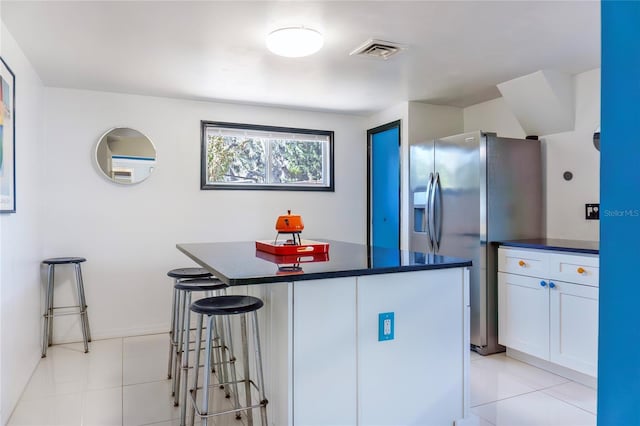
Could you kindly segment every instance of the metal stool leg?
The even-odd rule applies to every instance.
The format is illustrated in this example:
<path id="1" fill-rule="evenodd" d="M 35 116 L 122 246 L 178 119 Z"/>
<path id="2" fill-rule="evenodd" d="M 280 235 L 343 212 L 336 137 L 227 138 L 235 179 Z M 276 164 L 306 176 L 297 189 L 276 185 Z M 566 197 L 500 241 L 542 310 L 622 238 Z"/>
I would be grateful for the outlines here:
<path id="1" fill-rule="evenodd" d="M 53 311 L 54 299 L 55 277 L 55 265 L 50 265 L 52 266 L 51 275 L 50 293 L 48 309 L 48 316 L 49 314 L 48 323 L 48 346 L 52 346 L 53 326 Z"/>
<path id="2" fill-rule="evenodd" d="M 172 395 L 175 396 L 177 391 L 177 386 L 176 381 L 179 377 L 177 372 L 179 363 L 179 354 L 180 350 L 179 345 L 181 334 L 180 322 L 182 303 L 182 291 L 177 290 L 176 295 L 176 304 L 177 304 L 175 328 L 174 331 L 175 339 L 175 347 L 173 356 L 172 375 Z M 177 398 L 174 402 L 177 402 Z"/>
<path id="3" fill-rule="evenodd" d="M 81 327 L 83 338 L 84 348 L 84 352 L 88 354 L 88 332 L 87 325 L 84 319 L 82 314 L 83 306 L 81 294 L 81 280 L 76 279 L 76 284 L 78 295 L 79 303 L 81 311 L 80 317 Z"/>
<path id="4" fill-rule="evenodd" d="M 234 406 L 236 409 L 240 408 L 238 392 L 237 379 L 235 364 L 236 359 L 235 356 L 235 352 L 233 348 L 231 327 L 230 324 L 230 319 L 228 316 L 224 316 L 223 319 L 224 325 L 226 329 L 226 338 L 228 342 L 229 353 L 230 357 L 230 366 L 231 380 L 233 388 Z M 239 411 L 236 414 L 236 418 L 239 419 L 242 417 Z"/>
<path id="5" fill-rule="evenodd" d="M 184 355 L 182 344 L 183 342 L 183 337 L 185 333 L 183 325 L 185 316 L 189 314 L 188 309 L 185 304 L 188 291 L 179 291 L 178 294 L 179 305 L 178 316 L 178 329 L 176 357 L 173 383 L 174 395 L 174 407 L 179 405 L 180 386 L 181 380 L 181 369 L 182 359 Z"/>
<path id="6" fill-rule="evenodd" d="M 198 314 L 196 319 L 197 323 L 195 343 L 195 349 L 194 371 L 193 386 L 191 390 L 192 394 L 193 401 L 197 400 L 198 376 L 199 376 L 200 352 L 202 328 L 203 315 Z M 192 401 L 191 408 L 191 419 L 190 426 L 194 426 L 195 416 L 195 409 L 194 404 Z"/>
<path id="7" fill-rule="evenodd" d="M 212 339 L 212 351 L 213 349 L 211 372 L 214 374 L 218 374 L 220 370 L 219 346 L 220 345 L 219 336 L 217 330 L 217 325 L 215 319 L 214 320 L 212 331 L 213 332 Z"/>
<path id="8" fill-rule="evenodd" d="M 261 352 L 259 331 L 258 324 L 258 318 L 257 311 L 254 311 L 252 317 L 254 335 L 256 364 L 256 372 L 258 384 L 261 407 L 260 409 L 262 426 L 267 426 L 267 413 L 266 406 L 267 402 L 264 387 L 264 383 Z"/>
<path id="9" fill-rule="evenodd" d="M 221 336 L 219 329 L 219 323 L 218 319 L 214 317 L 213 329 L 214 353 L 214 357 L 215 371 L 217 375 L 219 383 L 224 383 L 226 379 L 225 378 L 225 374 L 226 364 L 224 364 L 223 354 L 224 348 L 224 342 Z M 220 385 L 219 388 L 224 390 L 224 386 Z"/>
<path id="10" fill-rule="evenodd" d="M 212 347 L 212 328 L 213 320 L 212 316 L 208 316 L 207 321 L 206 338 L 206 342 L 204 376 L 203 390 L 202 403 L 202 413 L 206 416 L 208 413 L 209 395 L 210 377 L 209 370 L 211 363 Z M 202 426 L 208 426 L 208 417 L 203 417 L 202 422 Z"/>
<path id="11" fill-rule="evenodd" d="M 47 284 L 45 294 L 45 305 L 43 317 L 42 349 L 41 357 L 46 357 L 47 348 L 49 343 L 49 339 L 51 316 L 51 304 L 53 288 L 53 279 L 54 265 L 48 265 L 47 278 Z"/>
<path id="12" fill-rule="evenodd" d="M 215 329 L 218 334 L 218 338 L 219 346 L 218 350 L 219 356 L 219 363 L 218 378 L 220 383 L 226 383 L 230 381 L 229 375 L 230 353 L 224 337 L 225 333 L 224 324 L 224 319 L 214 319 Z M 225 389 L 225 398 L 230 398 L 229 386 L 220 385 L 219 389 Z M 226 289 L 219 290 L 218 295 L 226 295 Z"/>
<path id="13" fill-rule="evenodd" d="M 247 333 L 247 327 L 246 314 L 242 314 L 241 317 L 242 351 L 243 349 L 243 365 L 245 390 L 245 394 L 246 406 L 248 407 L 252 405 L 250 376 L 249 371 L 249 355 Z M 247 420 L 247 426 L 253 426 L 253 414 L 251 409 L 246 410 Z"/>
<path id="14" fill-rule="evenodd" d="M 92 340 L 90 331 L 85 293 L 84 288 L 82 275 L 81 268 L 81 264 L 75 264 L 76 279 L 79 284 L 79 295 L 82 315 L 81 316 L 85 324 L 86 329 L 87 333 L 87 339 L 89 343 Z"/>
<path id="15" fill-rule="evenodd" d="M 186 421 L 186 412 L 189 368 L 189 357 L 190 325 L 190 317 L 191 317 L 189 308 L 191 300 L 191 292 L 187 291 L 185 295 L 185 300 L 184 307 L 185 311 L 184 320 L 184 328 L 182 348 L 183 352 L 182 363 L 182 388 L 181 393 L 179 392 L 181 408 L 180 409 L 180 426 L 184 426 Z M 195 347 L 195 351 L 199 352 L 199 347 Z"/>
<path id="16" fill-rule="evenodd" d="M 168 363 L 167 378 L 170 379 L 172 378 L 173 363 L 173 359 L 175 348 L 175 332 L 176 310 L 176 294 L 177 290 L 174 288 L 173 292 L 171 313 L 171 317 L 169 335 L 169 354 Z"/>

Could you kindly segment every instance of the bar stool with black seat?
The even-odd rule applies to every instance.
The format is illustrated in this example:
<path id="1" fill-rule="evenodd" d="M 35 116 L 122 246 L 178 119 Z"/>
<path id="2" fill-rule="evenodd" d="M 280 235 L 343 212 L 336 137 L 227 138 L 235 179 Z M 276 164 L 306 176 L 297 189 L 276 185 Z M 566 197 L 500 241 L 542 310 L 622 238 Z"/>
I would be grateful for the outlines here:
<path id="1" fill-rule="evenodd" d="M 261 426 L 267 426 L 267 415 L 266 406 L 268 402 L 265 395 L 257 311 L 263 306 L 263 300 L 251 296 L 227 295 L 225 296 L 211 297 L 198 300 L 191 304 L 191 311 L 198 314 L 197 321 L 195 349 L 201 344 L 201 334 L 204 316 L 207 316 L 204 370 L 204 382 L 202 388 L 202 404 L 199 408 L 197 402 L 199 363 L 200 350 L 195 351 L 194 371 L 190 396 L 191 408 L 191 425 L 193 425 L 196 415 L 201 418 L 203 426 L 208 426 L 208 418 L 226 414 L 236 413 L 236 418 L 241 418 L 240 412 L 246 411 L 248 426 L 253 426 L 253 418 L 252 409 L 260 407 Z M 237 380 L 235 361 L 231 332 L 230 321 L 225 321 L 225 334 L 229 351 L 233 355 L 229 367 L 231 375 L 231 381 L 218 383 L 217 385 L 231 385 L 234 389 L 234 409 L 209 413 L 209 392 L 212 387 L 211 381 L 212 357 L 212 341 L 213 331 L 216 327 L 216 317 L 228 318 L 233 315 L 240 315 L 242 342 L 243 366 L 244 379 Z M 251 317 L 253 330 L 257 386 L 250 378 L 246 314 L 252 313 Z M 246 401 L 244 406 L 240 406 L 237 387 L 239 383 L 244 383 Z M 258 390 L 259 400 L 257 404 L 253 404 L 251 386 Z"/>
<path id="2" fill-rule="evenodd" d="M 42 358 L 46 357 L 47 348 L 52 345 L 53 327 L 53 317 L 67 315 L 80 315 L 81 319 L 81 326 L 85 353 L 89 352 L 88 344 L 91 340 L 90 330 L 87 311 L 87 307 L 80 264 L 87 260 L 81 257 L 60 257 L 46 259 L 41 262 L 48 266 L 47 275 L 47 286 L 45 294 L 45 302 L 42 343 Z M 54 307 L 54 303 L 55 265 L 73 265 L 75 270 L 76 288 L 78 299 L 78 305 Z M 74 309 L 78 308 L 77 312 L 71 312 L 53 313 L 57 309 Z"/>
<path id="3" fill-rule="evenodd" d="M 173 287 L 177 292 L 178 308 L 178 316 L 182 321 L 176 330 L 178 346 L 176 353 L 176 368 L 173 375 L 174 401 L 175 406 L 182 404 L 181 418 L 184 418 L 185 410 L 185 398 L 187 387 L 189 363 L 188 352 L 190 349 L 190 333 L 192 330 L 190 324 L 190 308 L 193 292 L 206 292 L 208 296 L 216 296 L 225 295 L 228 285 L 216 278 L 211 277 L 178 281 Z M 224 344 L 224 340 L 219 339 L 216 332 L 216 341 L 215 349 L 220 349 Z M 194 346 L 193 350 L 199 350 L 200 348 Z M 183 391 L 181 395 L 181 379 Z"/>
<path id="4" fill-rule="evenodd" d="M 172 379 L 173 372 L 177 369 L 179 365 L 176 361 L 178 345 L 178 340 L 175 332 L 179 328 L 180 320 L 177 309 L 180 303 L 177 299 L 178 292 L 175 288 L 175 284 L 183 280 L 191 279 L 206 278 L 213 276 L 207 269 L 199 267 L 186 267 L 184 268 L 178 268 L 170 270 L 167 274 L 174 281 L 169 336 L 169 352 L 167 378 Z M 175 381 L 173 381 L 172 391 L 172 395 L 175 395 Z"/>

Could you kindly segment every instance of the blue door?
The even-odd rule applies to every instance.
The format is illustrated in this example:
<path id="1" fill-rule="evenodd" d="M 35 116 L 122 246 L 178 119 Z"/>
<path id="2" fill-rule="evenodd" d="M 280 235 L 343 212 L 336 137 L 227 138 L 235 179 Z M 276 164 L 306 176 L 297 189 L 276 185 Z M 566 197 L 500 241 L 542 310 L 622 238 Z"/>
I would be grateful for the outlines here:
<path id="1" fill-rule="evenodd" d="M 368 131 L 369 155 L 368 163 L 369 169 L 369 210 L 368 243 L 373 246 L 395 248 L 399 248 L 400 244 L 400 122 L 398 121 Z"/>

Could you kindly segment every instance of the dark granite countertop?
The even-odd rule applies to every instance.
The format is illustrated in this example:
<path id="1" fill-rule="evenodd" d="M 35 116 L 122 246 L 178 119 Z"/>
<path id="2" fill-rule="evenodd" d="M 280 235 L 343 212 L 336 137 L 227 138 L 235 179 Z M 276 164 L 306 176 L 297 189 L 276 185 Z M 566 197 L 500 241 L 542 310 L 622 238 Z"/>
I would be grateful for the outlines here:
<path id="1" fill-rule="evenodd" d="M 197 263 L 206 268 L 228 285 L 244 285 L 355 276 L 472 266 L 469 260 L 437 255 L 411 252 L 394 249 L 382 248 L 331 240 L 318 240 L 330 243 L 328 257 L 318 256 L 316 262 L 304 262 L 312 260 L 313 256 L 301 256 L 299 266 L 302 270 L 290 270 L 293 265 L 290 257 L 284 258 L 257 251 L 254 242 L 234 242 L 177 244 L 177 248 Z"/>
<path id="2" fill-rule="evenodd" d="M 538 239 L 530 239 L 503 241 L 497 242 L 495 244 L 512 247 L 550 250 L 557 251 L 564 251 L 578 253 L 599 254 L 599 242 L 595 241 L 568 240 L 562 239 L 555 239 L 542 238 Z"/>

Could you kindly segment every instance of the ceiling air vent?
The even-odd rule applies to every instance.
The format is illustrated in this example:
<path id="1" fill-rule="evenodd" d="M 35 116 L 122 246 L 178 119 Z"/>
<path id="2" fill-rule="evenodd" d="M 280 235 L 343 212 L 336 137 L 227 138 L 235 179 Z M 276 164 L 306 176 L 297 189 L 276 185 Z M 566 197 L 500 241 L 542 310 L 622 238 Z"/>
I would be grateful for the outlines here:
<path id="1" fill-rule="evenodd" d="M 374 39 L 369 39 L 350 53 L 350 56 L 366 56 L 384 59 L 385 60 L 399 52 L 406 49 L 408 47 L 397 43 Z"/>

